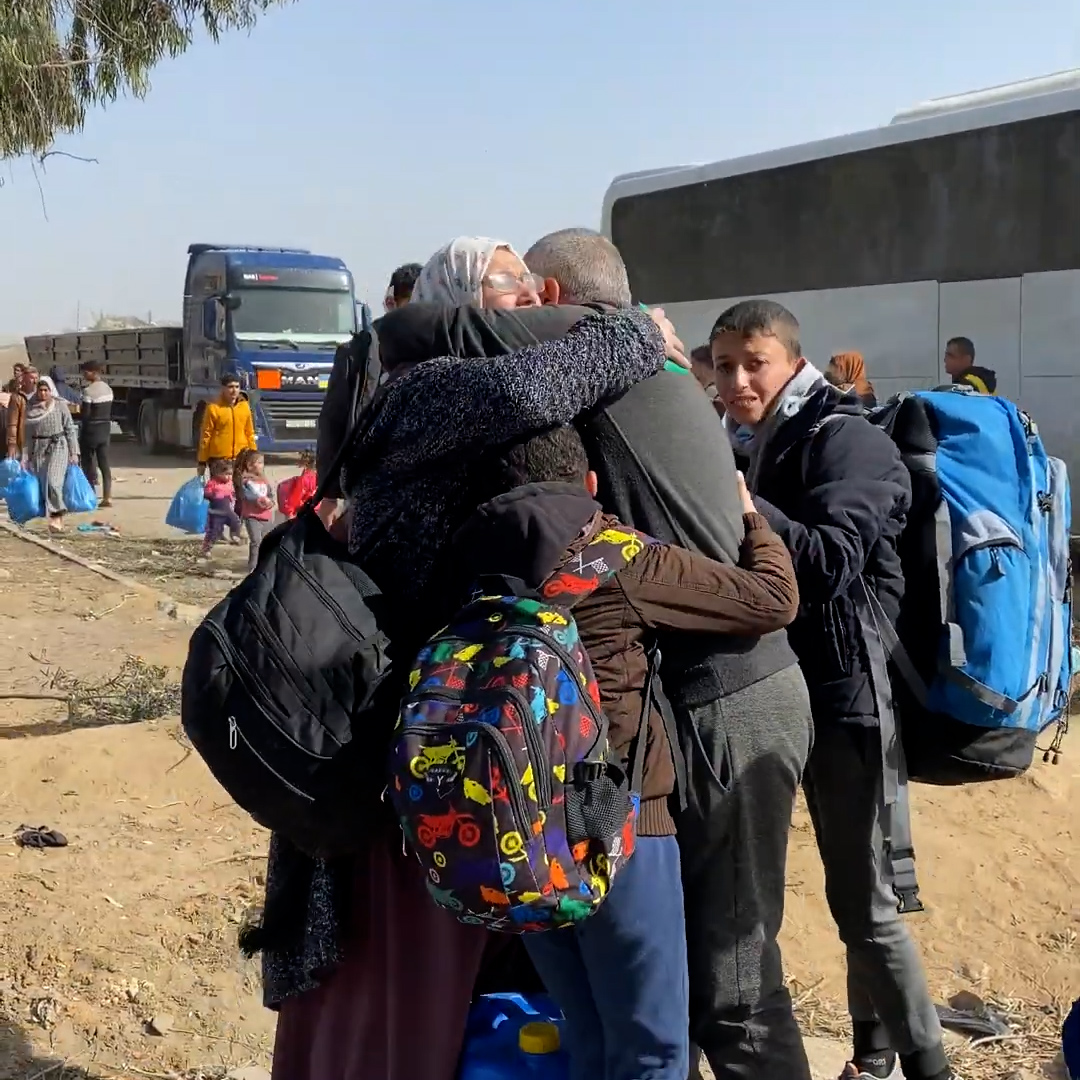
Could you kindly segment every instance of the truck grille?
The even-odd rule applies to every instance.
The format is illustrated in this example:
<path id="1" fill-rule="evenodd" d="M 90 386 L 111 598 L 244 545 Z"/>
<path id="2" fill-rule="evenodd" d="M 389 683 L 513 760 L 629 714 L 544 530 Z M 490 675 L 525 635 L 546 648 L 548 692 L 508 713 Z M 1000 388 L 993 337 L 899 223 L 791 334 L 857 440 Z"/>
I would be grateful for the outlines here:
<path id="1" fill-rule="evenodd" d="M 258 403 L 271 432 L 273 441 L 314 441 L 317 433 L 317 422 L 322 406 L 322 399 L 304 401 L 270 400 L 264 398 Z"/>

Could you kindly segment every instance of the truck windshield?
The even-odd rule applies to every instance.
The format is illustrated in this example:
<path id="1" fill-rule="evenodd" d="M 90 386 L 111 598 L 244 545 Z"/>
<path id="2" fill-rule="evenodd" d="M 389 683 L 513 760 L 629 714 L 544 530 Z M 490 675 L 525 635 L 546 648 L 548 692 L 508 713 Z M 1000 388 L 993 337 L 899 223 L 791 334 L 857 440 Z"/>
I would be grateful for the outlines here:
<path id="1" fill-rule="evenodd" d="M 339 342 L 349 337 L 355 329 L 355 308 L 351 292 L 274 288 L 234 289 L 231 293 L 240 303 L 231 313 L 233 333 L 240 342 L 282 338 L 299 343 Z"/>

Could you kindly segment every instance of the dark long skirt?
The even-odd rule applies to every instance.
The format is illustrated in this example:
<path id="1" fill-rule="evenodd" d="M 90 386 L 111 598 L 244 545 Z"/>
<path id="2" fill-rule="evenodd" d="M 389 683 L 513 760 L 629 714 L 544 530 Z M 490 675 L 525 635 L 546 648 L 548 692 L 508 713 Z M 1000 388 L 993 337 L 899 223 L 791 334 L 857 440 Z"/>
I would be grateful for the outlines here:
<path id="1" fill-rule="evenodd" d="M 454 1080 L 470 1003 L 474 993 L 513 989 L 533 990 L 538 984 L 519 940 L 463 925 L 433 903 L 414 858 L 401 855 L 400 836 L 372 846 L 371 852 L 357 860 L 350 923 L 352 929 L 342 962 L 320 987 L 280 1005 L 274 1055 L 273 1080 Z"/>

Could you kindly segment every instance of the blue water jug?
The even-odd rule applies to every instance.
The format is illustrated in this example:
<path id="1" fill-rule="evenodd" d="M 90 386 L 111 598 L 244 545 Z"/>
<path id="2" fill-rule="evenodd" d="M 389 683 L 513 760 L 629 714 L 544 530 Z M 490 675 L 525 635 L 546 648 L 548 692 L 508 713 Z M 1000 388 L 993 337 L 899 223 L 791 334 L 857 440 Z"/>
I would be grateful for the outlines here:
<path id="1" fill-rule="evenodd" d="M 545 995 L 494 994 L 479 998 L 470 1013 L 459 1071 L 458 1080 L 569 1080 L 569 1057 L 561 1045 L 562 1016 L 550 998 Z"/>

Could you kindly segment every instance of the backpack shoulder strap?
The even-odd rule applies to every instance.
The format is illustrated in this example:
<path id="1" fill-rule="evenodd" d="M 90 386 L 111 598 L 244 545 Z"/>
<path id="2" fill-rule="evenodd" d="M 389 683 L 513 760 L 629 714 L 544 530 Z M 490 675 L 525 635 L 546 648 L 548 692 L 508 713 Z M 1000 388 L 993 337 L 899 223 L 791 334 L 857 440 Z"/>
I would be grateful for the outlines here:
<path id="1" fill-rule="evenodd" d="M 809 467 L 815 436 L 831 422 L 840 420 L 844 414 L 830 413 L 812 426 L 805 438 L 802 454 L 800 474 L 804 483 L 808 475 Z"/>
<path id="2" fill-rule="evenodd" d="M 593 593 L 629 564 L 647 547 L 656 543 L 651 537 L 622 525 L 606 527 L 597 532 L 581 550 L 542 583 L 538 591 L 546 599 L 570 608 Z"/>
<path id="3" fill-rule="evenodd" d="M 880 601 L 864 577 L 860 576 L 853 597 L 869 665 L 871 689 L 874 695 L 881 742 L 882 806 L 882 822 L 887 856 L 891 865 L 892 886 L 900 915 L 923 910 L 916 873 L 915 856 L 911 833 L 907 770 L 888 668 L 890 659 L 907 682 L 909 674 L 917 680 L 925 696 L 925 687 L 919 679 Z"/>

